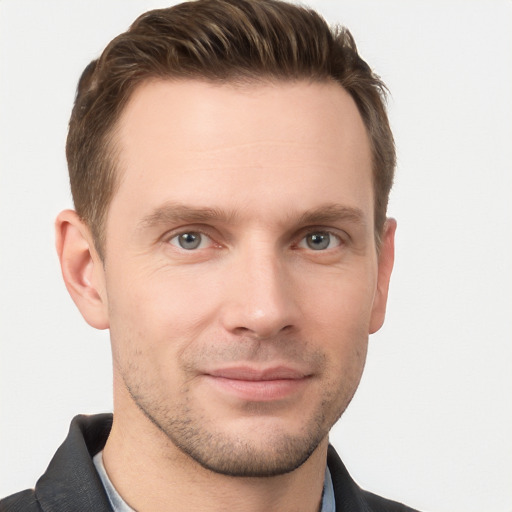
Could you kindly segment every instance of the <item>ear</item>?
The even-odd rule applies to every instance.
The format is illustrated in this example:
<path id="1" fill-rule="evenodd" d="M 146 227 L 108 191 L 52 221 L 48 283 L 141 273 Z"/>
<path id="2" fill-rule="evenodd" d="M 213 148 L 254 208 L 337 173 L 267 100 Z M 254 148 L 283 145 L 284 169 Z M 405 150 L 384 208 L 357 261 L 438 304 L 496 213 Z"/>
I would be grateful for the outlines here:
<path id="1" fill-rule="evenodd" d="M 55 222 L 56 234 L 56 247 L 60 262 L 63 278 L 67 289 L 86 322 L 98 329 L 105 329 L 109 327 L 107 298 L 103 265 L 94 246 L 92 235 L 87 225 L 83 222 L 75 211 L 65 210 L 59 214 Z"/>
<path id="2" fill-rule="evenodd" d="M 388 218 L 385 223 L 383 231 L 382 241 L 380 251 L 378 258 L 378 265 L 377 286 L 371 315 L 369 333 L 372 334 L 380 329 L 384 323 L 388 294 L 389 284 L 394 262 L 394 241 L 397 224 L 395 219 Z"/>

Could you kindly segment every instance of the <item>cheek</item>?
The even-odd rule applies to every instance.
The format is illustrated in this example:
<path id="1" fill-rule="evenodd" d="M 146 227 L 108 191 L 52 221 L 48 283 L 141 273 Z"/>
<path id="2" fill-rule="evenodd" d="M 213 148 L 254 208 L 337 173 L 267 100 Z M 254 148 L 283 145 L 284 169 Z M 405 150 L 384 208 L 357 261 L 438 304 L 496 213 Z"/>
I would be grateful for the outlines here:
<path id="1" fill-rule="evenodd" d="M 180 351 L 206 327 L 215 318 L 216 300 L 212 293 L 205 293 L 205 290 L 215 290 L 219 288 L 208 281 L 207 277 L 174 269 L 160 269 L 160 271 L 147 271 L 140 265 L 135 272 L 124 271 L 120 266 L 109 274 L 107 282 L 110 328 L 114 351 L 121 352 L 144 353 L 161 364 L 163 360 L 169 360 L 163 353 Z"/>
<path id="2" fill-rule="evenodd" d="M 305 277 L 301 287 L 300 294 L 303 298 L 303 313 L 316 323 L 320 324 L 326 329 L 341 333 L 350 331 L 356 334 L 362 329 L 363 333 L 368 334 L 368 328 L 374 299 L 376 282 L 375 270 L 370 267 L 357 271 L 339 271 L 323 275 L 321 280 Z"/>
<path id="3" fill-rule="evenodd" d="M 363 272 L 359 273 L 330 275 L 325 281 L 325 285 L 320 293 L 317 286 L 307 296 L 307 306 L 303 307 L 304 327 L 308 339 L 312 339 L 326 354 L 330 363 L 332 379 L 342 378 L 348 382 L 358 383 L 366 358 L 369 328 L 375 286 L 371 268 Z"/>

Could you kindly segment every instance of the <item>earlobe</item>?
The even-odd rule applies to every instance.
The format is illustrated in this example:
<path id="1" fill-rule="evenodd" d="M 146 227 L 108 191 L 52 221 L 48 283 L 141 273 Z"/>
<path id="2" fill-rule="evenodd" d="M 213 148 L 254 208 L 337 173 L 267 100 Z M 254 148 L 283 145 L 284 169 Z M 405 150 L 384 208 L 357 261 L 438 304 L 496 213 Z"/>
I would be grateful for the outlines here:
<path id="1" fill-rule="evenodd" d="M 60 262 L 62 274 L 66 287 L 85 320 L 92 326 L 98 329 L 105 329 L 109 327 L 108 312 L 103 265 L 94 247 L 92 236 L 89 229 L 74 210 L 65 210 L 59 214 L 55 222 L 56 234 L 56 247 Z"/>
<path id="2" fill-rule="evenodd" d="M 380 329 L 384 323 L 388 294 L 389 284 L 394 262 L 394 241 L 397 224 L 395 219 L 389 218 L 385 222 L 382 239 L 382 242 L 378 259 L 378 266 L 377 287 L 374 300 L 370 322 L 369 334 L 372 334 Z"/>

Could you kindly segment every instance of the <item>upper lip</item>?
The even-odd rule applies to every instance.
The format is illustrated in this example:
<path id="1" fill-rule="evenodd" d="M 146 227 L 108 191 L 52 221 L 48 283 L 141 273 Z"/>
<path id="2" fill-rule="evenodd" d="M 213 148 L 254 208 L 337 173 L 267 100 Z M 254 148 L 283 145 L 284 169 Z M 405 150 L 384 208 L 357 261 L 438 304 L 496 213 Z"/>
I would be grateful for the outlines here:
<path id="1" fill-rule="evenodd" d="M 208 375 L 215 377 L 235 380 L 256 381 L 287 380 L 293 380 L 305 378 L 308 374 L 300 370 L 285 366 L 281 366 L 266 368 L 258 368 L 247 366 L 237 366 L 211 370 L 205 373 Z"/>

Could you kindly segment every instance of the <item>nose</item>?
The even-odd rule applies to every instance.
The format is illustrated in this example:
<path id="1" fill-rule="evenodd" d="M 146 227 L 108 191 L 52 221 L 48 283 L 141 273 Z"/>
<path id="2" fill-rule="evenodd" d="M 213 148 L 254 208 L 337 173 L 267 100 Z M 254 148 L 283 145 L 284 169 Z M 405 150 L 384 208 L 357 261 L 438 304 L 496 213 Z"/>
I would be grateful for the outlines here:
<path id="1" fill-rule="evenodd" d="M 246 336 L 257 339 L 266 339 L 274 337 L 285 332 L 291 332 L 297 329 L 300 316 L 296 295 L 294 291 L 294 281 L 291 270 L 284 259 L 271 247 L 248 247 L 246 251 L 242 251 L 234 257 L 229 268 L 228 286 L 225 287 L 226 295 L 221 318 L 224 328 L 233 334 Z"/>

